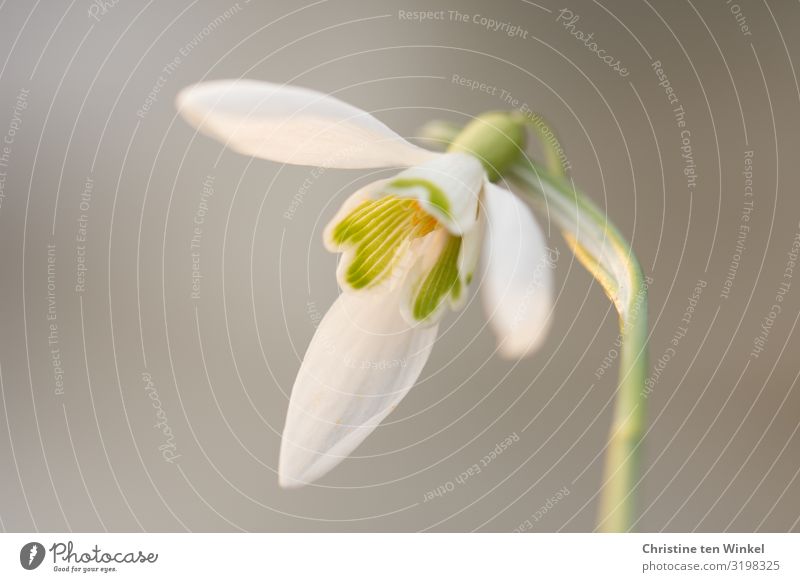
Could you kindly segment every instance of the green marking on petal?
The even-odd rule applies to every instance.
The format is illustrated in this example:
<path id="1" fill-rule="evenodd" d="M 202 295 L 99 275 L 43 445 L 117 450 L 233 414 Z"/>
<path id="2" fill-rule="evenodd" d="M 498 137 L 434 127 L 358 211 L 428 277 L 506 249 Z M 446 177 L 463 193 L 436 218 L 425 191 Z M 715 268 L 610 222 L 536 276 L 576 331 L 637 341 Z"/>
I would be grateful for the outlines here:
<path id="1" fill-rule="evenodd" d="M 358 247 L 356 255 L 348 267 L 346 274 L 346 281 L 355 289 L 361 289 L 383 280 L 383 275 L 388 275 L 396 261 L 398 257 L 398 252 L 403 244 L 408 240 L 411 223 L 411 216 L 401 213 L 381 231 L 376 231 L 376 235 L 366 240 Z"/>
<path id="2" fill-rule="evenodd" d="M 456 301 L 461 297 L 462 286 L 460 278 L 457 277 L 455 281 L 451 290 L 451 296 L 454 301 Z"/>
<path id="3" fill-rule="evenodd" d="M 334 242 L 339 245 L 357 242 L 362 239 L 371 231 L 382 226 L 404 210 L 402 201 L 395 198 L 387 197 L 376 200 L 368 200 L 361 203 L 335 227 L 332 237 Z"/>
<path id="4" fill-rule="evenodd" d="M 392 196 L 385 196 L 378 199 L 365 201 L 358 205 L 333 228 L 331 238 L 336 245 L 355 249 L 344 271 L 344 282 L 354 289 L 364 289 L 374 286 L 386 279 L 402 256 L 411 239 L 426 235 L 435 229 L 438 224 L 435 219 L 423 211 L 415 199 Z"/>
<path id="5" fill-rule="evenodd" d="M 449 294 L 453 294 L 454 299 L 457 299 L 461 292 L 461 286 L 458 275 L 458 257 L 462 238 L 448 234 L 448 238 L 440 255 L 433 267 L 420 286 L 414 300 L 412 312 L 415 319 L 421 321 L 427 319 L 437 308 L 443 299 Z"/>
<path id="6" fill-rule="evenodd" d="M 452 219 L 452 213 L 449 200 L 445 192 L 433 183 L 427 180 L 419 178 L 399 178 L 392 181 L 388 186 L 401 189 L 409 189 L 419 187 L 425 189 L 428 195 L 427 201 L 432 206 L 439 210 L 445 216 Z"/>

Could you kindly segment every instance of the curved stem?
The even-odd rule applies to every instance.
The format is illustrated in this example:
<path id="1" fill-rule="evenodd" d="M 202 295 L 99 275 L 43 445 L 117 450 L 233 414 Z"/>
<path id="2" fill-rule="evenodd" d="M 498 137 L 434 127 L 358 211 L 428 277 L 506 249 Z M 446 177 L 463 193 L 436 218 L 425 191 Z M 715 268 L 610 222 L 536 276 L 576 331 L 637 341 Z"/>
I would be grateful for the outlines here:
<path id="1" fill-rule="evenodd" d="M 511 114 L 519 122 L 526 126 L 537 138 L 542 148 L 545 159 L 545 166 L 553 176 L 566 177 L 566 170 L 570 168 L 570 164 L 561 145 L 556 132 L 543 116 L 535 112 L 529 111 L 523 114 L 520 110 Z"/>
<path id="2" fill-rule="evenodd" d="M 595 276 L 618 310 L 621 340 L 618 386 L 605 462 L 604 482 L 600 496 L 598 530 L 613 532 L 631 531 L 636 520 L 635 492 L 639 479 L 639 458 L 646 417 L 647 393 L 644 388 L 648 373 L 647 350 L 647 286 L 638 262 L 630 247 L 617 229 L 590 200 L 569 186 L 565 180 L 555 177 L 526 160 L 511 169 L 510 178 L 522 184 L 535 203 L 546 206 L 565 234 L 577 257 Z"/>
<path id="3" fill-rule="evenodd" d="M 647 394 L 645 387 L 648 371 L 647 344 L 647 285 L 633 250 L 618 230 L 589 198 L 577 191 L 567 179 L 565 171 L 569 166 L 555 131 L 540 114 L 522 115 L 523 120 L 537 137 L 544 151 L 548 171 L 544 172 L 527 159 L 522 159 L 509 176 L 529 186 L 528 191 L 541 193 L 561 227 L 566 240 L 578 259 L 593 275 L 613 302 L 618 312 L 621 339 L 618 386 L 605 461 L 604 480 L 600 496 L 597 526 L 600 531 L 619 532 L 630 531 L 636 521 L 636 490 L 639 480 L 639 458 L 646 417 Z"/>
<path id="4" fill-rule="evenodd" d="M 605 461 L 604 480 L 600 496 L 597 528 L 602 531 L 613 532 L 631 531 L 636 520 L 636 491 L 639 481 L 639 460 L 646 417 L 647 394 L 645 387 L 648 371 L 647 285 L 638 262 L 630 246 L 618 230 L 589 198 L 578 192 L 565 176 L 568 166 L 555 133 L 540 115 L 533 118 L 518 113 L 518 118 L 536 134 L 544 150 L 548 170 L 542 169 L 524 156 L 510 170 L 507 177 L 522 185 L 531 202 L 556 221 L 576 257 L 594 276 L 614 304 L 619 314 L 621 343 L 619 369 L 619 380 Z M 439 144 L 447 144 L 459 132 L 457 127 L 445 122 L 432 122 L 422 132 Z"/>

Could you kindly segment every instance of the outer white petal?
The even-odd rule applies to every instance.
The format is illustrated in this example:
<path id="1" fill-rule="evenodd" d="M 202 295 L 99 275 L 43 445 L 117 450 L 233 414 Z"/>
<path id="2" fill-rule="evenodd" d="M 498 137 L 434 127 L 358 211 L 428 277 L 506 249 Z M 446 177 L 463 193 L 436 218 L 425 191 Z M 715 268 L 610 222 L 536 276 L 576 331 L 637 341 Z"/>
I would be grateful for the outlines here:
<path id="1" fill-rule="evenodd" d="M 485 178 L 485 172 L 480 162 L 473 156 L 462 153 L 448 153 L 424 163 L 400 172 L 384 189 L 385 194 L 417 198 L 425 211 L 439 220 L 451 233 L 459 235 L 466 233 L 474 226 L 477 216 L 478 200 Z M 424 186 L 400 186 L 404 181 L 412 183 L 419 182 L 433 184 L 444 198 L 439 200 L 437 195 Z"/>
<path id="2" fill-rule="evenodd" d="M 429 355 L 437 333 L 437 327 L 410 327 L 400 315 L 398 293 L 378 294 L 345 294 L 339 297 L 322 321 L 307 351 L 293 388 L 280 453 L 279 480 L 282 487 L 298 487 L 320 478 L 354 450 L 396 406 L 416 381 Z"/>
<path id="3" fill-rule="evenodd" d="M 367 112 L 325 94 L 305 88 L 250 80 L 219 80 L 190 86 L 181 91 L 176 100 L 177 109 L 190 124 L 240 153 L 283 163 L 339 168 L 403 167 L 421 163 L 440 155 L 411 144 Z"/>
<path id="4" fill-rule="evenodd" d="M 482 295 L 488 318 L 498 337 L 498 348 L 501 355 L 511 358 L 519 358 L 530 354 L 541 344 L 549 327 L 552 304 L 553 264 L 543 233 L 528 207 L 512 193 L 493 184 L 487 184 L 483 202 L 486 210 L 487 230 L 484 241 Z"/>
<path id="5" fill-rule="evenodd" d="M 484 238 L 486 227 L 486 216 L 485 208 L 479 208 L 475 225 L 468 232 L 463 235 L 458 267 L 460 276 L 464 285 L 469 285 L 473 278 L 474 272 L 480 256 L 482 243 Z"/>

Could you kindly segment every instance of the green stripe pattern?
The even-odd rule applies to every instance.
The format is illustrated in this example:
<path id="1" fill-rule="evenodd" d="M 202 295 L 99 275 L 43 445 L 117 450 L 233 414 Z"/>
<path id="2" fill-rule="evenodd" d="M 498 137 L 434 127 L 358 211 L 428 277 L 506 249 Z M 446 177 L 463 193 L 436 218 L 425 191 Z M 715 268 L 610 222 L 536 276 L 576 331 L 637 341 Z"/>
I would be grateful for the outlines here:
<path id="1" fill-rule="evenodd" d="M 453 300 L 457 300 L 461 293 L 461 283 L 458 274 L 458 259 L 462 238 L 457 236 L 449 235 L 439 257 L 431 270 L 423 280 L 414 297 L 412 313 L 416 320 L 423 321 L 434 313 L 442 301 L 448 294 L 452 296 Z"/>
<path id="2" fill-rule="evenodd" d="M 415 199 L 388 195 L 377 199 L 364 201 L 360 204 L 333 228 L 331 238 L 336 246 L 355 250 L 349 263 L 345 268 L 344 279 L 348 286 L 357 290 L 375 287 L 388 278 L 414 239 L 428 235 L 440 226 L 437 220 L 423 210 Z M 411 312 L 415 320 L 422 321 L 430 317 L 448 295 L 457 300 L 461 293 L 462 286 L 458 271 L 458 258 L 461 247 L 461 237 L 447 234 L 447 238 L 430 270 L 422 275 L 415 286 L 411 299 Z"/>
<path id="3" fill-rule="evenodd" d="M 336 245 L 353 247 L 355 251 L 353 259 L 346 269 L 345 280 L 353 289 L 363 289 L 373 287 L 386 279 L 402 256 L 402 252 L 412 239 L 429 234 L 436 226 L 437 221 L 420 210 L 415 200 L 388 196 L 374 200 L 368 200 L 361 203 L 334 228 L 332 235 L 333 241 Z"/>
<path id="4" fill-rule="evenodd" d="M 431 206 L 435 208 L 445 217 L 451 220 L 453 219 L 450 201 L 444 191 L 433 183 L 427 180 L 420 178 L 399 178 L 392 181 L 388 186 L 396 189 L 408 189 L 421 188 L 425 190 L 427 194 L 427 201 Z"/>

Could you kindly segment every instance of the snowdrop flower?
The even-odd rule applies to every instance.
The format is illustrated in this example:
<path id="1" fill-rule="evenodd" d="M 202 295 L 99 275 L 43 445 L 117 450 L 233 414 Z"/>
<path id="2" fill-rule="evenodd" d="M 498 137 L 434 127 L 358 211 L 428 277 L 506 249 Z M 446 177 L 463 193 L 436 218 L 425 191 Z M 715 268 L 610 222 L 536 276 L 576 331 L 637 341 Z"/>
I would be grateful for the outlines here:
<path id="1" fill-rule="evenodd" d="M 504 168 L 522 155 L 525 139 L 524 126 L 509 113 L 493 113 L 479 117 L 465 128 L 446 153 L 432 152 L 409 143 L 370 114 L 330 96 L 303 88 L 244 80 L 201 83 L 184 89 L 177 98 L 178 111 L 196 128 L 242 154 L 283 163 L 339 168 L 404 168 L 392 178 L 376 181 L 352 194 L 324 231 L 325 247 L 341 255 L 337 274 L 342 292 L 320 324 L 308 348 L 293 387 L 280 453 L 279 480 L 282 487 L 295 487 L 314 482 L 351 453 L 399 403 L 418 378 L 430 354 L 443 313 L 463 305 L 471 282 L 478 280 L 487 317 L 497 337 L 499 354 L 516 359 L 530 354 L 541 344 L 550 320 L 552 284 L 550 259 L 543 235 L 527 205 L 509 191 L 495 184 Z"/>

